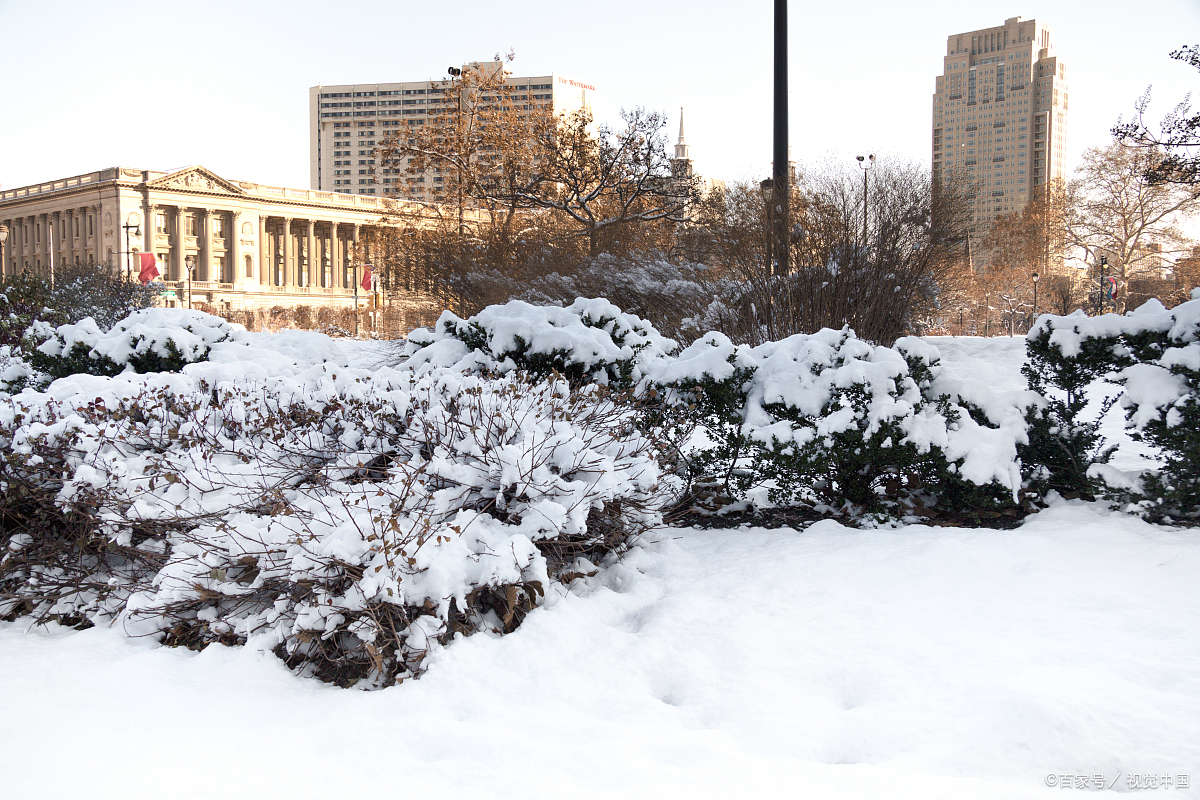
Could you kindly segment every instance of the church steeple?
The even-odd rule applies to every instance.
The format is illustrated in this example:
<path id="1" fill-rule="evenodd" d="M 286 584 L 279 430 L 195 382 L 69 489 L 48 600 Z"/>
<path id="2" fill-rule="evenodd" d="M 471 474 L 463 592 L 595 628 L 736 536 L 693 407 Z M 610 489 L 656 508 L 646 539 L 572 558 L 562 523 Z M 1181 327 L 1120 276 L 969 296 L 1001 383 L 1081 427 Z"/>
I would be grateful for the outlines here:
<path id="1" fill-rule="evenodd" d="M 685 142 L 683 108 L 681 107 L 678 141 L 674 149 L 675 153 L 674 158 L 677 160 L 690 160 L 688 146 Z"/>

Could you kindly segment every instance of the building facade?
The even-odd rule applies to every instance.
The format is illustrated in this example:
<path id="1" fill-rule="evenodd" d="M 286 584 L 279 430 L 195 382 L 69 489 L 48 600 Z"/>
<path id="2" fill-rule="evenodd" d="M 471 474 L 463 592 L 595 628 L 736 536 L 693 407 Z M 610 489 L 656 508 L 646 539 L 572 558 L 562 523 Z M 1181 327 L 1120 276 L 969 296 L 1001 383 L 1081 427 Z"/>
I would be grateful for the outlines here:
<path id="1" fill-rule="evenodd" d="M 0 223 L 8 228 L 7 241 L 0 245 L 0 266 L 7 275 L 28 270 L 45 275 L 52 265 L 96 263 L 137 274 L 138 252 L 153 252 L 164 283 L 164 304 L 171 306 L 203 302 L 217 309 L 251 309 L 301 304 L 354 305 L 363 263 L 370 263 L 373 235 L 388 209 L 383 198 L 270 186 L 226 179 L 199 165 L 168 172 L 118 167 L 26 187 L 0 191 Z"/>
<path id="2" fill-rule="evenodd" d="M 953 172 L 970 178 L 975 185 L 973 234 L 980 238 L 997 216 L 1022 210 L 1039 188 L 1066 175 L 1064 156 L 1068 102 L 1065 64 L 1054 52 L 1051 30 L 1039 21 L 1013 17 L 1000 26 L 948 36 L 942 74 L 937 77 L 932 106 L 932 158 L 934 179 L 945 179 Z"/>
<path id="3" fill-rule="evenodd" d="M 416 178 L 414 183 L 400 186 L 401 178 L 389 176 L 376 177 L 376 149 L 393 132 L 427 124 L 431 115 L 443 111 L 447 79 L 395 83 L 318 86 L 309 89 L 310 119 L 310 187 L 315 190 L 371 196 L 394 194 L 416 201 L 431 202 L 439 176 L 432 171 Z M 532 77 L 508 77 L 507 82 L 516 100 L 527 104 L 528 109 L 549 107 L 554 115 L 590 107 L 594 85 L 552 74 Z M 477 62 L 463 65 L 462 70 L 502 68 L 500 62 Z"/>

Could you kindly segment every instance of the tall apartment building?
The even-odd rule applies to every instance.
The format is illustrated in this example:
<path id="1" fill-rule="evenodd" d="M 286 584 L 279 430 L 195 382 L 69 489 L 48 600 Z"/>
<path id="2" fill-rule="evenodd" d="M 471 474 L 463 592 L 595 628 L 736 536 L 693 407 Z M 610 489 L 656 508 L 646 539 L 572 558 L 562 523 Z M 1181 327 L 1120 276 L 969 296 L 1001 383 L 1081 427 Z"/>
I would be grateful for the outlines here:
<path id="1" fill-rule="evenodd" d="M 933 103 L 933 171 L 935 178 L 944 178 L 952 171 L 965 174 L 976 182 L 973 233 L 981 237 L 997 216 L 1021 210 L 1034 196 L 1038 188 L 1066 175 L 1064 156 L 1068 96 L 1065 65 L 1054 53 L 1050 28 L 1037 21 L 1014 17 L 995 27 L 948 36 L 943 73 L 937 77 Z"/>
<path id="2" fill-rule="evenodd" d="M 393 131 L 427 124 L 431 114 L 440 110 L 446 82 L 440 80 L 310 87 L 310 188 L 318 190 L 369 195 L 397 194 L 411 200 L 428 201 L 434 197 L 433 189 L 444 178 L 433 170 L 416 178 L 415 183 L 404 185 L 405 177 L 376 174 L 375 148 Z M 595 86 L 552 74 L 532 77 L 509 77 L 507 81 L 518 101 L 524 101 L 531 108 L 549 106 L 554 115 L 589 107 Z M 498 68 L 500 62 L 476 62 L 462 66 L 462 70 Z"/>

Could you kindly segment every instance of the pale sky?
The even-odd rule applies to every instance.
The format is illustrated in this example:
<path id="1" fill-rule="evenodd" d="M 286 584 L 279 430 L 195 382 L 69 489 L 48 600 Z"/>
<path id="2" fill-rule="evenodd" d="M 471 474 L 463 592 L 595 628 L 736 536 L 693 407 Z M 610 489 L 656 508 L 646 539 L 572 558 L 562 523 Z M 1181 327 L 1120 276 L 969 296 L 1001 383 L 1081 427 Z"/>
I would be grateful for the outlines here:
<path id="1" fill-rule="evenodd" d="M 702 174 L 728 180 L 765 178 L 771 158 L 772 3 L 639 0 L 581 3 L 460 0 L 454 3 L 215 0 L 199 3 L 133 0 L 0 0 L 0 185 L 11 188 L 120 165 L 160 170 L 201 163 L 227 178 L 306 189 L 309 178 L 307 89 L 312 85 L 419 80 L 442 77 L 448 67 L 514 50 L 516 76 L 555 73 L 596 85 L 597 118 L 614 122 L 621 107 L 641 106 L 667 112 L 672 143 L 682 105 L 693 159 Z M 1200 73 L 1168 58 L 1169 51 L 1200 40 L 1200 0 L 1046 0 L 1038 4 L 990 2 L 927 4 L 845 0 L 790 4 L 791 143 L 794 158 L 803 163 L 870 152 L 930 162 L 930 101 L 948 35 L 1001 24 L 1014 15 L 1049 23 L 1069 80 L 1068 163 L 1073 170 L 1083 149 L 1107 143 L 1109 127 L 1154 83 L 1154 121 L 1200 83 Z"/>

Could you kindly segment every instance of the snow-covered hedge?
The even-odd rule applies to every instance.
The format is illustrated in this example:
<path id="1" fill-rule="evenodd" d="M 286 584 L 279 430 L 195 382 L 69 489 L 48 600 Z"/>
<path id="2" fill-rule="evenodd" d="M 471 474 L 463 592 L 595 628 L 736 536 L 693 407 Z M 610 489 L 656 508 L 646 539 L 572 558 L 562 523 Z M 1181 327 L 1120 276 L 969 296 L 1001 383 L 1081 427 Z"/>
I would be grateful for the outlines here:
<path id="1" fill-rule="evenodd" d="M 1110 494 L 1135 501 L 1140 512 L 1154 519 L 1200 516 L 1200 289 L 1191 300 L 1169 310 L 1153 300 L 1125 316 L 1111 315 L 1089 318 L 1080 314 L 1063 317 L 1043 315 L 1028 336 L 1033 375 L 1052 375 L 1049 385 L 1067 395 L 1068 414 L 1063 414 L 1056 433 L 1090 480 L 1110 483 Z M 1095 423 L 1078 422 L 1080 387 L 1097 378 L 1104 378 L 1124 387 L 1120 399 L 1131 435 L 1158 447 L 1167 464 L 1159 471 L 1145 475 L 1131 486 L 1115 471 L 1105 467 L 1105 454 L 1095 434 Z M 1092 449 L 1070 447 L 1072 436 Z"/>
<path id="2" fill-rule="evenodd" d="M 579 298 L 565 308 L 531 305 L 520 300 L 489 307 L 465 321 L 448 311 L 443 313 L 433 331 L 414 331 L 408 339 L 407 364 L 418 370 L 434 367 L 503 373 L 519 370 L 541 377 L 557 372 L 576 385 L 591 382 L 621 388 L 631 387 L 641 379 L 647 364 L 659 360 L 677 348 L 676 342 L 659 334 L 652 325 L 634 315 L 625 313 L 607 300 Z"/>
<path id="3" fill-rule="evenodd" d="M 661 484 L 654 443 L 632 424 L 635 409 L 596 385 L 572 388 L 563 380 L 535 380 L 516 372 L 492 380 L 439 369 L 417 378 L 410 371 L 367 372 L 323 364 L 290 376 L 229 378 L 229 365 L 195 364 L 179 375 L 89 377 L 55 383 L 48 394 L 23 393 L 0 405 L 1 479 L 10 530 L 0 575 L 0 616 L 27 613 L 83 624 L 115 620 L 131 631 L 193 647 L 217 640 L 272 649 L 298 669 L 344 684 L 383 685 L 418 671 L 427 652 L 458 633 L 509 631 L 543 598 L 551 580 L 587 571 L 634 530 L 655 521 Z"/>
<path id="4" fill-rule="evenodd" d="M 129 368 L 139 373 L 178 371 L 186 364 L 206 360 L 213 344 L 230 339 L 235 330 L 221 318 L 198 311 L 153 308 L 136 311 L 105 331 L 90 316 L 77 323 L 53 327 L 43 323 L 34 323 L 24 335 L 26 371 L 6 376 L 6 388 L 9 392 L 28 386 L 43 387 L 52 380 L 76 374 L 115 375 Z"/>
<path id="5" fill-rule="evenodd" d="M 803 503 L 855 513 L 862 510 L 902 514 L 941 502 L 943 508 L 983 510 L 1015 502 L 1022 483 L 1016 448 L 1026 442 L 1022 405 L 1037 402 L 1034 397 L 1000 398 L 942 379 L 937 349 L 917 339 L 900 340 L 894 349 L 874 346 L 856 338 L 851 330 L 824 330 L 812 335 L 801 334 L 755 347 L 737 346 L 717 332 L 700 338 L 674 359 L 652 367 L 652 376 L 666 391 L 666 402 L 683 405 L 706 430 L 711 444 L 695 455 L 691 466 L 701 479 L 722 485 L 733 498 L 743 497 L 749 488 L 769 481 L 771 501 Z"/>
<path id="6" fill-rule="evenodd" d="M 327 337 L 311 333 L 255 334 L 233 330 L 207 315 L 141 311 L 105 332 L 89 321 L 45 331 L 38 356 L 78 372 L 0 399 L 0 618 L 28 614 L 78 625 L 113 622 L 171 644 L 201 647 L 216 640 L 272 650 L 298 671 L 345 685 L 381 686 L 420 672 L 426 655 L 459 634 L 509 632 L 562 581 L 566 582 L 618 551 L 631 533 L 660 521 L 660 506 L 690 483 L 706 492 L 843 514 L 930 517 L 1015 510 L 1028 487 L 1053 488 L 1070 456 L 1099 462 L 1094 429 L 1080 428 L 1078 391 L 1098 376 L 1122 382 L 1131 427 L 1169 454 L 1168 469 L 1136 486 L 1143 510 L 1163 516 L 1194 513 L 1200 490 L 1200 297 L 1172 311 L 1150 306 L 1124 318 L 1043 317 L 1029 339 L 1032 391 L 1008 393 L 944 374 L 936 347 L 911 337 L 885 349 L 858 339 L 850 329 L 828 330 L 749 347 L 712 332 L 681 350 L 643 321 L 602 300 L 578 300 L 566 309 L 508 302 L 465 321 L 446 313 L 435 329 L 412 336 L 402 366 L 369 371 L 350 367 L 345 353 Z"/>

